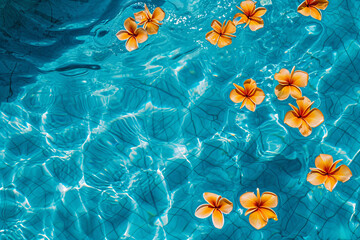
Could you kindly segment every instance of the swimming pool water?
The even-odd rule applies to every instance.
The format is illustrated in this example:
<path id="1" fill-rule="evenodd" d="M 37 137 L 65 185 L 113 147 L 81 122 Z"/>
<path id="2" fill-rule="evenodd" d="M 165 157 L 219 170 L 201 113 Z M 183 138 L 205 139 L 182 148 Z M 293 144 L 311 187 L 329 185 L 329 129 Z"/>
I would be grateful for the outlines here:
<path id="1" fill-rule="evenodd" d="M 146 1 L 86 0 L 5 0 L 0 2 L 0 101 L 0 239 L 261 239 L 360 239 L 359 199 L 360 141 L 360 56 L 359 32 L 360 24 L 360 2 L 356 0 L 332 0 L 324 12 L 322 22 L 296 13 L 300 1 L 282 0 L 261 0 L 256 4 L 267 8 L 264 28 L 255 32 L 238 26 L 232 45 L 219 49 L 204 39 L 213 19 L 231 20 L 241 1 L 225 0 L 186 0 Z M 290 69 L 294 66 L 310 74 L 309 85 L 301 90 L 324 113 L 325 121 L 306 139 L 297 130 L 284 124 L 284 116 L 296 100 L 279 101 L 273 92 L 277 83 L 272 76 L 282 68 Z M 158 34 L 152 36 L 135 51 L 127 52 L 124 43 L 114 36 L 122 28 L 124 20 L 142 9 L 145 2 L 151 10 L 159 6 L 167 13 Z M 253 192 L 257 189 L 277 193 L 280 203 L 275 210 L 280 220 L 270 222 L 261 230 L 254 229 L 244 215 L 245 209 L 240 205 L 239 196 L 246 192 Z M 305 179 L 319 153 L 329 154 L 351 168 L 353 176 L 347 183 L 339 183 L 332 193 L 321 186 L 313 186 Z M 214 228 L 210 219 L 197 219 L 194 214 L 196 208 L 203 203 L 202 192 L 215 192 L 234 202 L 234 210 L 225 217 L 225 224 L 222 230 Z M 248 78 L 254 79 L 267 96 L 253 113 L 228 99 L 234 83 L 241 85 Z"/>

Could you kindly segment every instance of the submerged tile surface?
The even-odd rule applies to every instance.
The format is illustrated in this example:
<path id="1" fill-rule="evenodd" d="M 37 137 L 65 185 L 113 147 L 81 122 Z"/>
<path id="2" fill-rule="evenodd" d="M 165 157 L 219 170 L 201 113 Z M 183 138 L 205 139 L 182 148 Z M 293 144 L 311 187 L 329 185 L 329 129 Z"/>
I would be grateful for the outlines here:
<path id="1" fill-rule="evenodd" d="M 322 22 L 297 14 L 298 1 L 258 1 L 269 10 L 264 16 L 265 28 L 255 32 L 238 27 L 232 45 L 219 49 L 204 40 L 212 19 L 231 20 L 240 1 L 145 1 L 151 10 L 160 5 L 167 14 L 157 35 L 152 36 L 135 51 L 129 53 L 115 35 L 120 30 L 125 19 L 143 8 L 144 1 L 34 1 L 27 0 L 0 2 L 0 11 L 4 17 L 0 18 L 0 183 L 0 234 L 3 239 L 282 239 L 360 239 L 358 202 L 359 196 L 360 100 L 360 59 L 359 54 L 360 2 L 355 0 L 333 0 L 323 14 Z M 285 125 L 282 118 L 296 100 L 278 101 L 273 90 L 278 83 L 272 77 L 282 68 L 291 69 L 294 65 L 310 74 L 308 86 L 301 91 L 324 113 L 325 121 L 306 139 L 296 130 Z M 240 195 L 249 191 L 254 192 L 258 186 L 263 191 L 270 191 L 279 195 L 278 222 L 270 220 L 266 227 L 257 231 L 250 224 L 239 202 Z M 339 183 L 332 193 L 321 187 L 314 186 L 306 181 L 306 176 L 320 152 L 329 154 L 351 168 L 353 176 L 347 183 Z M 210 219 L 197 219 L 194 214 L 196 207 L 203 203 L 202 193 L 207 191 L 220 194 L 234 203 L 234 210 L 225 217 L 224 229 L 215 229 Z M 241 84 L 248 78 L 254 79 L 267 96 L 253 114 L 230 101 L 229 95 L 234 83 Z"/>

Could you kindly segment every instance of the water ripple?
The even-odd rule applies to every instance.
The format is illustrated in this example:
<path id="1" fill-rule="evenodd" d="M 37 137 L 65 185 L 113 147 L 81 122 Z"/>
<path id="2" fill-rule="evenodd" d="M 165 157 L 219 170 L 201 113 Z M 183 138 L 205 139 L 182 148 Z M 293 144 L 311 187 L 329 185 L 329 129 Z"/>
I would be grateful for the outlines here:
<path id="1" fill-rule="evenodd" d="M 359 54 L 360 2 L 353 0 L 331 1 L 320 22 L 296 13 L 298 2 L 262 0 L 258 3 L 269 9 L 264 17 L 265 28 L 255 32 L 238 27 L 232 45 L 221 49 L 214 47 L 204 39 L 213 18 L 222 21 L 233 18 L 238 2 L 221 0 L 117 1 L 113 0 L 65 1 L 0 1 L 0 102 L 0 184 L 0 239 L 241 239 L 245 237 L 252 239 L 359 239 L 359 212 L 357 206 L 359 195 L 359 125 L 360 61 Z M 283 119 L 294 100 L 278 101 L 274 93 L 276 83 L 272 76 L 282 68 L 291 69 L 294 65 L 310 74 L 309 84 L 303 91 L 325 115 L 325 122 L 307 138 L 284 124 Z M 127 52 L 124 44 L 115 37 L 116 32 L 122 29 L 124 20 L 143 8 L 145 2 L 151 10 L 160 5 L 165 10 L 166 15 L 158 35 L 152 35 L 137 51 Z M 280 219 L 257 232 L 250 226 L 238 201 L 241 194 L 258 188 L 278 194 L 280 203 L 276 210 Z M 349 182 L 340 185 L 331 193 L 306 181 L 306 175 L 319 153 L 329 153 L 351 168 L 353 176 Z M 194 215 L 195 208 L 203 202 L 202 195 L 204 191 L 216 192 L 234 202 L 234 211 L 225 217 L 225 227 L 220 231 L 213 228 L 209 219 L 199 220 Z M 233 83 L 241 84 L 248 78 L 254 79 L 267 96 L 253 114 L 228 99 Z"/>

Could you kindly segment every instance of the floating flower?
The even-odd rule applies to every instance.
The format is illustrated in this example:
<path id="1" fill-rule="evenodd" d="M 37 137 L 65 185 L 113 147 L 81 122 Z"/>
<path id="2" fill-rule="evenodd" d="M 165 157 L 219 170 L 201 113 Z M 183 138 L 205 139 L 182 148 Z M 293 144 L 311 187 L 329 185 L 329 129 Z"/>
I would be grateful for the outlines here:
<path id="1" fill-rule="evenodd" d="M 310 16 L 314 18 L 320 20 L 322 19 L 322 15 L 319 9 L 324 10 L 327 8 L 329 2 L 327 1 L 329 0 L 306 0 L 298 6 L 298 12 L 303 15 L 306 16 L 312 15 Z"/>
<path id="2" fill-rule="evenodd" d="M 275 80 L 279 81 L 279 85 L 275 88 L 275 93 L 279 100 L 283 100 L 287 99 L 290 95 L 294 98 L 296 99 L 302 97 L 302 93 L 299 87 L 303 87 L 307 86 L 309 77 L 308 73 L 299 70 L 295 71 L 294 72 L 295 68 L 294 66 L 291 72 L 291 73 L 286 69 L 281 69 L 278 74 L 277 72 L 274 76 Z"/>
<path id="3" fill-rule="evenodd" d="M 261 103 L 262 103 L 265 97 L 265 95 L 262 89 L 258 88 L 256 83 L 253 79 L 249 79 L 244 82 L 244 88 L 234 83 L 235 89 L 233 89 L 230 93 L 230 98 L 234 103 L 238 103 L 242 102 L 240 109 L 241 107 L 242 109 L 245 105 L 248 110 L 255 112 L 256 106 L 257 105 Z"/>
<path id="4" fill-rule="evenodd" d="M 142 43 L 144 42 L 148 39 L 148 35 L 146 31 L 142 28 L 137 28 L 137 26 L 134 19 L 133 18 L 129 18 L 125 20 L 124 25 L 126 30 L 122 30 L 117 33 L 116 35 L 119 40 L 127 40 L 126 44 L 126 48 L 128 51 L 132 51 L 138 48 L 138 43 Z"/>
<path id="5" fill-rule="evenodd" d="M 253 31 L 263 28 L 264 24 L 264 22 L 262 18 L 261 17 L 265 14 L 267 10 L 263 7 L 257 8 L 255 9 L 256 2 L 250 1 L 245 1 L 241 2 L 240 7 L 236 6 L 241 12 L 236 14 L 235 15 L 233 19 L 235 25 L 238 25 L 246 23 L 247 24 L 243 27 L 246 28 L 249 24 L 249 28 Z M 235 19 L 240 18 L 239 21 Z"/>
<path id="6" fill-rule="evenodd" d="M 216 44 L 221 48 L 225 46 L 229 45 L 233 42 L 232 41 L 231 37 L 236 37 L 232 34 L 236 32 L 236 28 L 233 22 L 232 21 L 228 21 L 225 26 L 225 20 L 223 24 L 222 24 L 217 20 L 213 20 L 211 24 L 211 26 L 214 30 L 211 31 L 206 34 L 206 38 L 211 44 L 216 45 Z"/>
<path id="7" fill-rule="evenodd" d="M 197 208 L 195 212 L 195 216 L 199 218 L 206 218 L 212 215 L 212 219 L 213 223 L 216 228 L 220 229 L 222 228 L 224 224 L 224 220 L 223 213 L 228 214 L 232 211 L 233 207 L 233 203 L 229 201 L 229 200 L 218 195 L 213 193 L 205 192 L 203 195 L 204 199 L 210 204 L 205 204 L 201 205 Z"/>
<path id="8" fill-rule="evenodd" d="M 165 18 L 165 12 L 159 7 L 157 7 L 154 11 L 152 15 L 145 3 L 145 10 L 143 11 L 138 12 L 134 14 L 135 18 L 139 23 L 139 25 L 143 25 L 144 29 L 148 32 L 149 35 L 157 34 L 159 27 L 159 26 L 163 24 L 159 22 Z"/>
<path id="9" fill-rule="evenodd" d="M 297 108 L 291 104 L 289 104 L 293 110 L 288 112 L 285 116 L 284 123 L 291 127 L 295 128 L 299 128 L 301 134 L 306 137 L 310 135 L 312 131 L 312 128 L 319 126 L 324 121 L 324 117 L 322 113 L 319 109 L 315 108 L 310 110 L 313 103 L 307 97 L 303 97 L 296 100 L 297 104 L 299 108 Z"/>
<path id="10" fill-rule="evenodd" d="M 275 211 L 271 210 L 278 205 L 278 198 L 276 194 L 271 192 L 265 192 L 260 196 L 259 188 L 257 188 L 257 196 L 255 196 L 254 192 L 248 192 L 243 194 L 240 198 L 240 202 L 243 207 L 247 209 L 244 216 L 250 214 L 249 219 L 250 224 L 256 229 L 260 229 L 267 225 L 269 219 L 273 219 L 276 221 L 278 220 Z"/>
<path id="11" fill-rule="evenodd" d="M 319 185 L 324 184 L 325 188 L 331 192 L 336 186 L 338 181 L 345 182 L 351 178 L 352 174 L 351 170 L 345 165 L 341 165 L 337 169 L 336 164 L 343 160 L 338 160 L 334 162 L 332 156 L 327 154 L 320 154 L 315 160 L 315 164 L 316 168 L 310 168 L 311 172 L 307 176 L 307 181 L 314 185 Z"/>

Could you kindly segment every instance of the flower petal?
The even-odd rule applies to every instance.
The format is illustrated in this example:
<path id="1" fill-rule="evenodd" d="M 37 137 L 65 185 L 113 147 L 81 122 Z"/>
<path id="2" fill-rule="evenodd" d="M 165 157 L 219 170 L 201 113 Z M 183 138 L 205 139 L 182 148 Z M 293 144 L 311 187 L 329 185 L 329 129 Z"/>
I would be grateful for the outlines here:
<path id="1" fill-rule="evenodd" d="M 262 103 L 265 98 L 265 94 L 262 89 L 258 88 L 257 87 L 255 92 L 250 98 L 256 105 L 257 103 L 257 105 Z"/>
<path id="2" fill-rule="evenodd" d="M 147 31 L 149 35 L 157 34 L 159 27 L 158 25 L 152 22 L 148 22 L 146 25 L 146 31 Z"/>
<path id="3" fill-rule="evenodd" d="M 137 49 L 138 48 L 138 44 L 136 38 L 132 36 L 133 37 L 131 37 L 127 40 L 126 45 L 125 44 L 127 50 L 130 52 Z"/>
<path id="4" fill-rule="evenodd" d="M 252 17 L 249 24 L 249 28 L 253 31 L 256 31 L 264 27 L 264 23 L 263 19 L 255 17 Z"/>
<path id="5" fill-rule="evenodd" d="M 152 15 L 149 10 L 146 4 L 145 3 L 144 9 L 145 7 L 145 12 L 150 20 L 152 17 Z"/>
<path id="6" fill-rule="evenodd" d="M 130 17 L 126 19 L 124 23 L 124 26 L 127 31 L 131 34 L 134 34 L 136 29 L 137 29 L 137 25 L 134 19 Z"/>
<path id="7" fill-rule="evenodd" d="M 138 22 L 142 23 L 146 21 L 147 19 L 148 21 L 147 13 L 146 15 L 145 11 L 139 11 L 141 12 L 134 13 L 135 20 Z"/>
<path id="8" fill-rule="evenodd" d="M 278 198 L 276 194 L 271 192 L 263 192 L 261 196 L 261 207 L 272 208 L 276 207 L 278 204 Z"/>
<path id="9" fill-rule="evenodd" d="M 301 98 L 302 97 L 302 93 L 300 89 L 301 88 L 299 88 L 296 86 L 290 86 L 290 95 L 295 99 Z"/>
<path id="10" fill-rule="evenodd" d="M 261 214 L 263 218 L 267 223 L 268 219 L 272 219 L 276 221 L 278 220 L 276 213 L 272 209 L 266 208 L 261 207 L 261 208 L 258 209 L 258 210 Z"/>
<path id="11" fill-rule="evenodd" d="M 211 24 L 211 26 L 217 33 L 221 33 L 222 25 L 218 20 L 213 20 Z"/>
<path id="12" fill-rule="evenodd" d="M 325 188 L 331 192 L 332 192 L 332 191 L 335 187 L 336 186 L 338 181 L 337 179 L 333 177 L 328 175 L 325 181 Z"/>
<path id="13" fill-rule="evenodd" d="M 119 31 L 116 35 L 116 37 L 120 40 L 126 40 L 132 36 L 133 35 L 130 35 L 126 30 L 123 30 Z"/>
<path id="14" fill-rule="evenodd" d="M 219 199 L 220 201 L 221 196 L 218 195 L 213 193 L 207 192 L 206 191 L 203 195 L 204 199 L 210 204 L 215 207 L 216 206 L 217 206 Z"/>
<path id="15" fill-rule="evenodd" d="M 284 100 L 288 98 L 290 94 L 290 86 L 281 85 L 277 85 L 275 88 L 275 94 L 279 100 Z"/>
<path id="16" fill-rule="evenodd" d="M 255 3 L 252 1 L 242 1 L 240 5 L 244 13 L 248 16 L 252 15 L 253 11 L 254 13 L 255 7 Z"/>
<path id="17" fill-rule="evenodd" d="M 240 93 L 243 95 L 247 94 L 245 93 L 245 89 L 242 87 L 234 83 L 233 84 L 235 87 L 239 92 Z"/>
<path id="18" fill-rule="evenodd" d="M 345 182 L 349 180 L 352 177 L 352 173 L 348 166 L 344 165 L 341 165 L 340 167 L 333 172 L 332 176 L 338 180 L 338 181 Z"/>
<path id="19" fill-rule="evenodd" d="M 320 185 L 324 183 L 326 179 L 326 175 L 320 174 L 319 172 L 311 171 L 312 172 L 308 173 L 307 177 L 307 181 L 309 182 L 313 185 Z"/>
<path id="20" fill-rule="evenodd" d="M 249 219 L 250 224 L 255 228 L 259 230 L 265 226 L 266 226 L 267 222 L 268 221 L 265 221 L 260 211 L 256 211 L 250 214 Z"/>
<path id="21" fill-rule="evenodd" d="M 228 20 L 222 32 L 224 34 L 234 34 L 236 31 L 236 27 L 232 21 Z"/>
<path id="22" fill-rule="evenodd" d="M 310 108 L 313 103 L 314 102 L 312 102 L 306 97 L 301 97 L 303 98 L 298 98 L 296 102 L 299 108 L 299 110 L 301 114 L 305 114 L 305 113 L 309 108 L 310 110 Z"/>
<path id="23" fill-rule="evenodd" d="M 331 173 L 331 174 L 335 172 L 337 170 L 336 165 L 343 160 L 341 159 L 339 160 L 338 160 L 334 162 L 333 163 L 330 168 L 329 173 Z"/>
<path id="24" fill-rule="evenodd" d="M 309 76 L 308 73 L 307 73 L 303 71 L 297 70 L 297 72 L 296 70 L 292 76 L 292 85 L 294 85 L 298 87 L 306 87 L 308 83 Z"/>
<path id="25" fill-rule="evenodd" d="M 297 117 L 300 117 L 299 110 L 298 108 L 297 108 L 293 105 L 289 103 L 289 107 L 290 105 L 292 109 L 293 109 L 294 113 Z"/>
<path id="26" fill-rule="evenodd" d="M 152 15 L 152 19 L 159 21 L 162 21 L 165 17 L 165 12 L 159 7 L 157 7 L 154 11 Z"/>
<path id="27" fill-rule="evenodd" d="M 310 9 L 310 13 L 311 17 L 316 18 L 314 19 L 320 20 L 322 19 L 322 15 L 320 11 L 321 10 L 316 9 L 318 8 L 313 7 L 309 7 Z"/>
<path id="28" fill-rule="evenodd" d="M 310 14 L 310 9 L 307 5 L 305 0 L 304 2 L 299 5 L 297 11 L 301 14 L 305 16 L 309 16 Z"/>
<path id="29" fill-rule="evenodd" d="M 280 73 L 275 73 L 274 77 L 275 81 L 276 79 L 280 84 L 287 85 L 290 83 L 290 72 L 286 69 L 282 69 L 278 72 Z"/>
<path id="30" fill-rule="evenodd" d="M 316 168 L 311 168 L 309 169 L 313 172 L 317 172 L 323 175 L 326 175 L 328 173 L 320 169 Z"/>
<path id="31" fill-rule="evenodd" d="M 295 70 L 296 66 L 293 66 L 293 67 L 290 74 L 290 78 L 292 78 L 293 75 Z"/>
<path id="32" fill-rule="evenodd" d="M 240 107 L 241 110 L 244 106 L 245 106 L 247 98 L 246 96 Z"/>
<path id="33" fill-rule="evenodd" d="M 310 135 L 312 132 L 312 130 L 310 126 L 303 120 L 302 119 L 302 124 L 300 125 L 299 130 L 302 135 L 306 137 Z"/>
<path id="34" fill-rule="evenodd" d="M 239 92 L 235 89 L 233 89 L 230 93 L 230 98 L 234 103 L 238 103 L 242 102 L 245 98 L 245 96 L 244 96 Z"/>
<path id="35" fill-rule="evenodd" d="M 315 7 L 319 9 L 324 10 L 326 9 L 329 3 L 328 0 L 318 0 L 315 6 Z"/>
<path id="36" fill-rule="evenodd" d="M 146 41 L 148 39 L 148 35 L 147 31 L 142 28 L 138 28 L 138 30 L 137 28 L 135 32 L 136 38 L 136 40 L 139 42 L 137 43 L 142 43 Z"/>
<path id="37" fill-rule="evenodd" d="M 261 201 L 261 197 L 259 188 L 257 188 L 257 200 L 259 204 Z"/>
<path id="38" fill-rule="evenodd" d="M 255 196 L 254 192 L 247 192 L 240 196 L 240 202 L 243 207 L 247 209 L 253 208 L 257 208 L 257 203 L 258 201 L 256 195 Z"/>
<path id="39" fill-rule="evenodd" d="M 324 117 L 322 113 L 319 109 L 315 108 L 313 109 L 312 109 L 308 115 L 304 118 L 307 123 L 308 123 L 310 127 L 314 127 L 313 128 L 318 126 L 322 123 L 324 122 Z"/>
<path id="40" fill-rule="evenodd" d="M 213 30 L 209 32 L 206 35 L 206 40 L 208 40 L 211 44 L 216 45 L 219 39 L 220 35 L 221 34 L 219 34 Z"/>
<path id="41" fill-rule="evenodd" d="M 245 212 L 245 216 L 247 216 L 249 214 L 254 213 L 252 212 L 257 211 L 258 208 L 257 207 L 255 208 L 250 208 Z"/>
<path id="42" fill-rule="evenodd" d="M 224 35 L 220 36 L 217 44 L 219 48 L 222 48 L 226 46 L 231 44 L 232 43 L 232 39 L 229 37 L 225 37 L 227 36 Z"/>
<path id="43" fill-rule="evenodd" d="M 233 203 L 227 199 L 225 198 L 221 198 L 221 200 L 219 202 L 218 206 L 220 211 L 226 214 L 228 214 L 232 211 L 233 207 Z"/>
<path id="44" fill-rule="evenodd" d="M 254 15 L 253 13 L 253 17 L 262 17 L 267 11 L 267 9 L 263 7 L 260 7 L 256 9 Z"/>
<path id="45" fill-rule="evenodd" d="M 223 227 L 224 223 L 224 218 L 222 212 L 217 209 L 215 209 L 212 215 L 212 219 L 213 223 L 216 228 L 221 229 Z"/>
<path id="46" fill-rule="evenodd" d="M 251 111 L 254 112 L 256 108 L 256 104 L 249 98 L 246 98 L 244 101 L 246 108 Z"/>
<path id="47" fill-rule="evenodd" d="M 256 91 L 257 87 L 257 86 L 256 82 L 252 79 L 248 79 L 244 81 L 244 86 L 245 92 L 247 95 L 251 95 Z"/>
<path id="48" fill-rule="evenodd" d="M 242 13 L 238 13 L 234 15 L 233 21 L 235 25 L 238 25 L 246 23 L 248 21 L 248 17 L 244 14 Z M 239 18 L 241 19 L 238 19 Z M 237 19 L 239 20 L 236 20 Z"/>
<path id="49" fill-rule="evenodd" d="M 195 216 L 199 218 L 206 218 L 208 217 L 213 213 L 214 209 L 211 205 L 207 204 L 202 204 L 204 205 L 201 205 L 197 208 L 195 212 Z"/>
<path id="50" fill-rule="evenodd" d="M 330 169 L 333 163 L 333 157 L 331 155 L 325 154 L 321 154 L 315 158 L 315 164 L 316 168 L 320 169 L 327 173 Z"/>
<path id="51" fill-rule="evenodd" d="M 302 123 L 302 119 L 297 117 L 295 112 L 294 111 L 290 111 L 285 115 L 284 122 L 284 123 L 293 128 L 299 128 Z"/>

